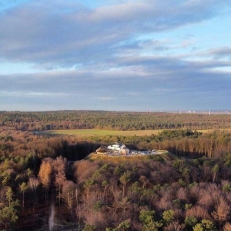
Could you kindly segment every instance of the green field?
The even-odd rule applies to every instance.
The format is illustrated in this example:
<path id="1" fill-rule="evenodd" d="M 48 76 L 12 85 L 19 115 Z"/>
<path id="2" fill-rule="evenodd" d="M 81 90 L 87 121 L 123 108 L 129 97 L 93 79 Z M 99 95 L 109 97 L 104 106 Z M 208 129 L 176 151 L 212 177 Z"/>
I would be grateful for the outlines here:
<path id="1" fill-rule="evenodd" d="M 164 131 L 162 130 L 147 130 L 129 131 L 115 131 L 109 130 L 91 129 L 78 129 L 74 130 L 58 130 L 46 131 L 45 134 L 58 135 L 67 135 L 86 136 L 104 136 L 108 135 L 117 136 L 135 136 L 133 135 L 139 136 L 143 136 L 148 135 L 148 136 L 153 134 L 157 135 L 160 131 Z"/>
<path id="2" fill-rule="evenodd" d="M 110 130 L 92 129 L 76 129 L 72 130 L 54 130 L 44 131 L 40 132 L 40 134 L 53 135 L 68 135 L 85 137 L 96 136 L 104 136 L 108 135 L 115 136 L 135 136 L 133 135 L 139 136 L 143 136 L 147 135 L 148 136 L 153 135 L 151 134 L 157 135 L 162 131 L 164 131 L 162 129 L 154 130 L 146 130 L 126 131 L 118 131 Z M 214 129 L 207 129 L 205 130 L 197 130 L 199 131 L 197 132 L 208 133 L 215 131 Z M 231 131 L 230 129 L 218 129 L 221 131 Z"/>

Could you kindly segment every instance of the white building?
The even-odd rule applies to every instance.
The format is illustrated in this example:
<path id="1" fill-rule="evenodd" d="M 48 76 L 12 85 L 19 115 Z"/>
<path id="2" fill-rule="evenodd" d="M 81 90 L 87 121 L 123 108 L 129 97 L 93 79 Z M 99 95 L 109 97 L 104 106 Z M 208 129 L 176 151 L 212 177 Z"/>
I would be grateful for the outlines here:
<path id="1" fill-rule="evenodd" d="M 115 151 L 119 152 L 120 155 L 129 155 L 130 151 L 124 144 L 120 143 L 117 143 L 116 141 L 116 143 L 107 147 L 107 149 L 115 152 Z"/>

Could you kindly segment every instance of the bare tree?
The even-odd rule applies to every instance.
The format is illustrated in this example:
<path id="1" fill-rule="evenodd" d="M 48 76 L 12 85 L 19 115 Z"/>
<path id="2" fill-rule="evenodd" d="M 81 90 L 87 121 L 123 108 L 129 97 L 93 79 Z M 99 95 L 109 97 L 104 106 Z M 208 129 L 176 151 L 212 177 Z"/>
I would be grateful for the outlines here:
<path id="1" fill-rule="evenodd" d="M 225 199 L 226 198 L 221 197 L 219 201 L 219 204 L 218 204 L 216 209 L 213 213 L 212 211 L 212 215 L 216 221 L 218 221 L 220 225 L 226 223 L 224 222 L 229 221 L 230 215 L 230 207 L 228 203 Z"/>

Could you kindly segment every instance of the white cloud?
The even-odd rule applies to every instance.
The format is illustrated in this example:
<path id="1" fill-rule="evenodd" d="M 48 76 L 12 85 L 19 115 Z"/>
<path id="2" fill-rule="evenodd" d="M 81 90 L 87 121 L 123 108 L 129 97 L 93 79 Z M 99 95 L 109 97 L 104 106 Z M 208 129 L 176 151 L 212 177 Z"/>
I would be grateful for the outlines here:
<path id="1" fill-rule="evenodd" d="M 115 55 L 119 55 L 124 53 L 117 44 L 130 39 L 142 33 L 157 33 L 163 30 L 167 30 L 193 23 L 215 16 L 214 12 L 219 11 L 220 1 L 212 0 L 202 1 L 171 1 L 171 7 L 169 7 L 169 1 L 125 1 L 109 6 L 102 6 L 95 9 L 89 9 L 78 3 L 73 1 L 64 1 L 50 0 L 49 3 L 45 0 L 37 1 L 32 0 L 27 3 L 12 9 L 1 14 L 0 29 L 1 33 L 0 42 L 1 57 L 9 61 L 28 62 L 32 62 L 41 65 L 40 67 L 47 66 L 51 68 L 71 66 L 81 64 L 85 66 L 93 63 L 104 62 L 106 67 L 109 60 L 113 60 Z"/>
<path id="2" fill-rule="evenodd" d="M 106 101 L 110 101 L 115 99 L 115 97 L 97 97 L 98 100 Z"/>
<path id="3" fill-rule="evenodd" d="M 0 96 L 5 97 L 10 97 L 8 96 L 13 97 L 65 97 L 69 95 L 66 93 L 58 93 L 42 92 L 35 92 L 19 91 L 0 91 Z"/>

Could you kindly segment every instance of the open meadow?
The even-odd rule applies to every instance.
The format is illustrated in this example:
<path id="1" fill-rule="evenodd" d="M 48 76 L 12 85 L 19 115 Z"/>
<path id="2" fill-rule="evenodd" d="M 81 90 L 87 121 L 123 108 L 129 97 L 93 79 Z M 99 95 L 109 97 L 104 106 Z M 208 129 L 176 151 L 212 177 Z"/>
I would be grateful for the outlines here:
<path id="1" fill-rule="evenodd" d="M 149 130 L 123 131 L 96 129 L 67 129 L 63 130 L 54 130 L 44 131 L 40 132 L 40 133 L 48 135 L 67 135 L 84 137 L 99 136 L 108 136 L 106 135 L 113 136 L 143 136 L 158 135 L 159 133 L 163 131 L 163 129 Z M 203 130 L 197 130 L 198 132 L 205 133 L 211 133 L 217 130 L 221 131 L 225 131 L 230 132 L 231 130 L 231 129 L 205 129 Z M 167 130 L 173 130 L 171 129 L 164 129 Z"/>
<path id="2" fill-rule="evenodd" d="M 162 130 L 161 129 L 157 130 L 146 130 L 128 131 L 117 131 L 111 130 L 93 129 L 75 129 L 73 130 L 56 130 L 48 131 L 44 132 L 47 134 L 56 135 L 68 135 L 85 136 L 89 137 L 90 136 L 104 136 L 108 135 L 115 136 L 145 136 L 145 135 L 149 136 L 153 134 L 155 135 L 159 134 Z"/>

